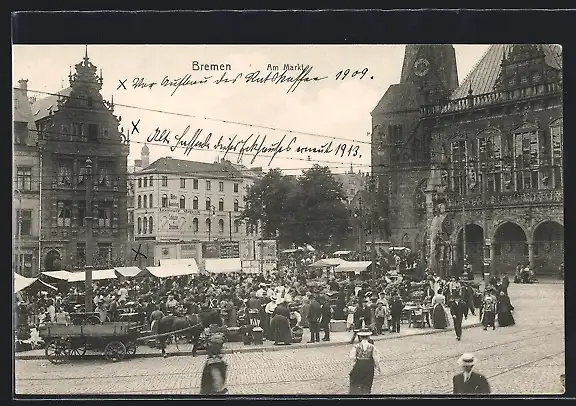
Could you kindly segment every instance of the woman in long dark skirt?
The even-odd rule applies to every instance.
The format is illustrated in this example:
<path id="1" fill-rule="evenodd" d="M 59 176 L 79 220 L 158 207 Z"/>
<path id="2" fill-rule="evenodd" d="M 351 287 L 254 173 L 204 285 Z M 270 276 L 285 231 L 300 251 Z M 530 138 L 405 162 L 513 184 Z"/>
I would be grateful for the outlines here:
<path id="1" fill-rule="evenodd" d="M 500 327 L 510 326 L 515 324 L 514 318 L 511 311 L 515 308 L 511 305 L 509 296 L 505 294 L 505 292 L 501 290 L 500 294 L 497 307 L 498 307 L 498 323 Z"/>
<path id="2" fill-rule="evenodd" d="M 201 383 L 200 394 L 207 395 L 219 395 L 227 393 L 228 391 L 226 387 L 227 364 L 222 358 L 222 353 L 221 353 L 224 340 L 222 333 L 213 333 L 208 340 L 208 357 L 204 366 L 201 378 Z"/>
<path id="3" fill-rule="evenodd" d="M 353 347 L 350 353 L 350 358 L 354 361 L 354 365 L 350 373 L 350 385 L 349 394 L 370 394 L 371 392 L 375 368 L 380 374 L 381 371 L 378 359 L 379 355 L 373 344 L 369 338 L 372 334 L 371 330 L 367 329 L 361 329 L 357 334 L 361 341 Z"/>

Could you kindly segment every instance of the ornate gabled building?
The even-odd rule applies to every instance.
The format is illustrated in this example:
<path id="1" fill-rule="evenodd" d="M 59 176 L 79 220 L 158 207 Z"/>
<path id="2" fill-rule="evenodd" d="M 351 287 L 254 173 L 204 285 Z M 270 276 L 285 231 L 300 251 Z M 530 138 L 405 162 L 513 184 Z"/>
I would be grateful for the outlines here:
<path id="1" fill-rule="evenodd" d="M 127 234 L 127 158 L 129 150 L 128 143 L 118 130 L 119 120 L 114 114 L 114 104 L 104 100 L 100 92 L 103 84 L 102 74 L 97 75 L 97 68 L 90 62 L 87 53 L 83 60 L 75 66 L 75 73 L 69 75 L 70 86 L 54 95 L 37 101 L 31 106 L 38 138 L 38 145 L 41 157 L 41 270 L 71 269 L 81 267 L 85 261 L 87 244 L 91 244 L 95 264 L 110 262 L 126 255 L 128 239 Z M 91 204 L 93 220 L 92 239 L 87 238 L 85 220 L 87 204 Z M 86 171 L 88 157 L 91 161 L 92 185 L 87 184 Z M 86 201 L 86 187 L 92 187 L 92 198 L 90 202 Z"/>
<path id="2" fill-rule="evenodd" d="M 518 263 L 529 264 L 538 273 L 555 272 L 563 259 L 563 184 L 562 63 L 560 46 L 551 45 L 492 45 L 462 83 L 458 85 L 454 48 L 450 45 L 407 45 L 400 84 L 392 85 L 372 113 L 374 130 L 372 158 L 377 176 L 381 216 L 387 218 L 391 231 L 388 237 L 392 245 L 404 245 L 409 242 L 427 258 L 430 267 L 442 274 L 459 273 L 466 255 L 476 271 L 480 273 L 484 262 L 492 272 L 512 272 Z"/>

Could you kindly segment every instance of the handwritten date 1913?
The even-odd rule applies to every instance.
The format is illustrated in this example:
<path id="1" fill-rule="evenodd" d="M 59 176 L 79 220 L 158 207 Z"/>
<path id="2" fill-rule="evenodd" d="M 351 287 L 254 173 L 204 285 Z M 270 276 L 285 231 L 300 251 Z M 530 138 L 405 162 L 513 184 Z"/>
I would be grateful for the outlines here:
<path id="1" fill-rule="evenodd" d="M 368 68 L 364 68 L 364 69 L 360 71 L 358 70 L 352 71 L 349 69 L 342 70 L 338 72 L 335 76 L 335 80 L 344 80 L 348 77 L 349 78 L 354 78 L 360 75 L 359 79 L 363 79 L 368 72 Z"/>

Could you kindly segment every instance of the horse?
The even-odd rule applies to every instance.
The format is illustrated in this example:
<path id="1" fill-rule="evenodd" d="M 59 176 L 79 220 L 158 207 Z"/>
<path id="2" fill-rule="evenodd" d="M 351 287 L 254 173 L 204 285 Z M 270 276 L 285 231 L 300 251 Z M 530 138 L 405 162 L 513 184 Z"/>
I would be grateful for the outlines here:
<path id="1" fill-rule="evenodd" d="M 161 318 L 158 322 L 158 338 L 163 357 L 167 357 L 166 350 L 166 341 L 169 335 L 168 333 L 178 332 L 178 334 L 186 336 L 193 344 L 192 355 L 196 356 L 200 336 L 203 330 L 213 324 L 217 324 L 220 328 L 224 323 L 218 311 L 214 310 L 211 310 L 197 314 L 187 315 L 181 317 L 169 315 Z"/>

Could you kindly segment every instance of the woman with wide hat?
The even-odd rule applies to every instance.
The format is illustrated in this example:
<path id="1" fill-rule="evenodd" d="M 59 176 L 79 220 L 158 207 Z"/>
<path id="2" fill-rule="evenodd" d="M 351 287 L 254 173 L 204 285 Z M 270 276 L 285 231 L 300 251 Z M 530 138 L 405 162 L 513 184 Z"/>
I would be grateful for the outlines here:
<path id="1" fill-rule="evenodd" d="M 375 368 L 380 374 L 381 371 L 378 359 L 379 355 L 375 347 L 368 339 L 372 334 L 371 330 L 363 327 L 357 334 L 360 340 L 360 342 L 354 346 L 350 352 L 350 358 L 354 361 L 354 365 L 350 373 L 350 385 L 349 394 L 370 394 L 371 392 Z"/>

